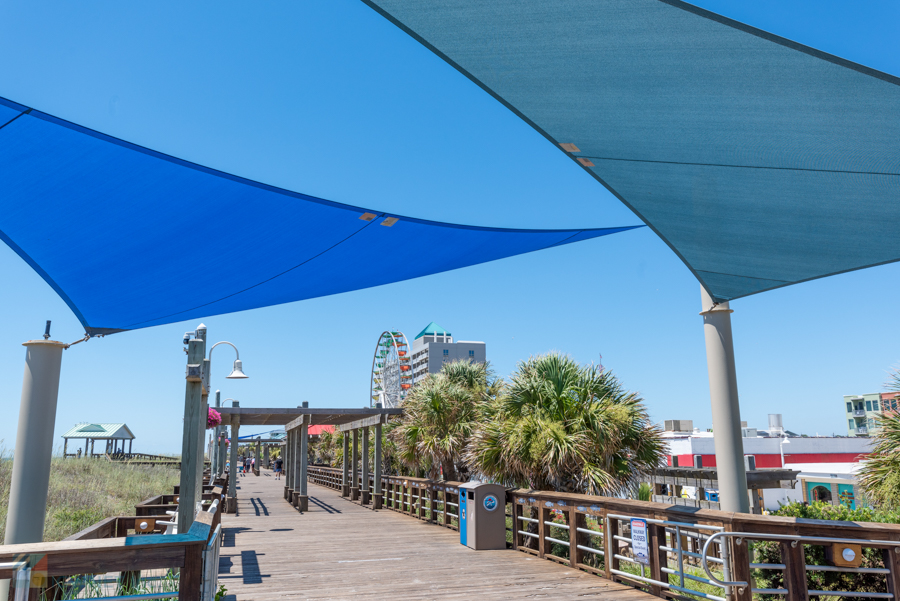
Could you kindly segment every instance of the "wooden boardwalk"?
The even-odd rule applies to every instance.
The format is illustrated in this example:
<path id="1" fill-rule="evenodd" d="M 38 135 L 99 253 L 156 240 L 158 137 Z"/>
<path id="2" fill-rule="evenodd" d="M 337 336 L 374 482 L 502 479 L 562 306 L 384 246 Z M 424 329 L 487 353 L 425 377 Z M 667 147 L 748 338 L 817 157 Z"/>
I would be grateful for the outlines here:
<path id="1" fill-rule="evenodd" d="M 260 476 L 240 476 L 238 514 L 223 516 L 224 543 L 220 558 L 219 582 L 229 590 L 228 601 L 266 601 L 284 599 L 577 599 L 588 598 L 609 601 L 646 601 L 657 598 L 630 587 L 515 551 L 474 551 L 460 545 L 456 532 L 387 510 L 376 512 L 342 499 L 337 491 L 309 484 L 310 511 L 301 515 L 283 499 L 283 481 L 276 481 L 272 473 L 263 469 Z"/>

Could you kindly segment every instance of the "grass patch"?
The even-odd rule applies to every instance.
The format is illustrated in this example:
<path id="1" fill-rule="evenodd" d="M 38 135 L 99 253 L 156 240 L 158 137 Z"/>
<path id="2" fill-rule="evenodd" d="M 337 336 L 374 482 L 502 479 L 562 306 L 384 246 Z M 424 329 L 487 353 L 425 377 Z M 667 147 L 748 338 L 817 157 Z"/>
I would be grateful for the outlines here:
<path id="1" fill-rule="evenodd" d="M 105 518 L 117 515 L 133 515 L 135 504 L 151 496 L 171 492 L 173 486 L 179 484 L 180 472 L 170 467 L 146 465 L 131 465 L 99 459 L 79 459 L 54 457 L 51 462 L 47 515 L 45 520 L 44 541 L 56 541 L 61 540 Z M 12 455 L 0 446 L 0 541 L 4 539 L 12 466 Z"/>

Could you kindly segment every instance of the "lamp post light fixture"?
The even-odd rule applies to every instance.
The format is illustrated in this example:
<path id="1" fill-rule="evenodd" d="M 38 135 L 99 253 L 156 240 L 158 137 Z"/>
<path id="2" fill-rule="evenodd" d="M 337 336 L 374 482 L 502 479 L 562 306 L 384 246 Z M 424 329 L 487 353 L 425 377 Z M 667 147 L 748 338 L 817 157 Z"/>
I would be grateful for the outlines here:
<path id="1" fill-rule="evenodd" d="M 246 379 L 250 376 L 245 375 L 242 370 L 242 362 L 239 357 L 239 353 L 237 347 L 233 344 L 227 341 L 221 341 L 212 346 L 209 352 L 209 360 L 211 360 L 212 351 L 218 346 L 222 344 L 226 344 L 232 347 L 236 353 L 236 359 L 233 365 L 233 372 L 226 377 L 226 379 Z"/>
<path id="2" fill-rule="evenodd" d="M 785 463 L 783 445 L 786 444 L 790 444 L 790 442 L 787 436 L 784 436 L 780 442 L 781 463 L 781 467 L 783 468 L 785 467 Z"/>
<path id="3" fill-rule="evenodd" d="M 205 433 L 208 415 L 208 396 L 210 389 L 212 351 L 221 344 L 227 344 L 235 350 L 236 356 L 232 372 L 225 378 L 230 379 L 246 379 L 242 366 L 237 347 L 230 342 L 222 341 L 208 347 L 206 341 L 208 336 L 207 327 L 201 323 L 194 332 L 186 332 L 182 340 L 187 347 L 186 389 L 180 488 L 180 505 L 183 510 L 178 512 L 178 532 L 187 532 L 194 520 L 194 505 L 200 501 L 203 469 Z"/>

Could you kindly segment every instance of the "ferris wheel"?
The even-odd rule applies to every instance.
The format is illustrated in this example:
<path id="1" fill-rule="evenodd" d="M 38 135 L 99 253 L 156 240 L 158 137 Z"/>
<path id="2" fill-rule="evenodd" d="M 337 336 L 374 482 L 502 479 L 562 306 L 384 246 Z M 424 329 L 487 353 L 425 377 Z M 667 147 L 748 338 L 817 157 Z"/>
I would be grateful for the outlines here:
<path id="1" fill-rule="evenodd" d="M 411 387 L 413 379 L 413 372 L 409 348 L 405 335 L 399 331 L 385 331 L 380 336 L 374 353 L 370 388 L 371 405 L 381 401 L 383 408 L 398 408 Z"/>

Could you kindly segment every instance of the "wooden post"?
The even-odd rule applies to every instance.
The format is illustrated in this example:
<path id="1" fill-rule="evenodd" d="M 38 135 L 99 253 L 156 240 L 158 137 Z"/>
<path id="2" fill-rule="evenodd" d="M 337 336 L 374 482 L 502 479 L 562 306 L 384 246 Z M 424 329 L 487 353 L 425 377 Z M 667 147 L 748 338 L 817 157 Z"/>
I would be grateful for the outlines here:
<path id="1" fill-rule="evenodd" d="M 519 540 L 521 536 L 518 531 L 519 529 L 518 525 L 521 521 L 518 517 L 522 515 L 523 507 L 518 501 L 518 499 L 515 494 L 511 494 L 512 520 L 512 546 L 513 550 L 518 550 L 520 546 Z"/>
<path id="2" fill-rule="evenodd" d="M 308 471 L 308 437 L 309 417 L 304 415 L 304 420 L 299 429 L 300 446 L 299 451 L 300 466 L 299 471 L 299 490 L 297 496 L 297 508 L 302 512 L 308 511 L 308 489 L 307 485 Z M 308 402 L 304 401 L 302 407 L 308 407 Z"/>
<path id="3" fill-rule="evenodd" d="M 180 479 L 180 498 L 177 524 L 178 532 L 187 533 L 194 520 L 194 508 L 199 499 L 197 484 L 202 473 L 202 456 L 200 456 L 202 442 L 196 440 L 197 434 L 205 424 L 206 416 L 202 415 L 202 370 L 205 354 L 205 340 L 195 338 L 188 342 L 187 374 L 182 445 L 182 455 Z"/>
<path id="4" fill-rule="evenodd" d="M 349 455 L 350 451 L 349 446 L 349 432 L 343 432 L 342 435 L 343 448 L 342 457 L 343 463 L 342 468 L 342 476 L 341 497 L 347 497 L 350 495 L 350 476 L 349 471 L 350 459 Z"/>
<path id="5" fill-rule="evenodd" d="M 206 446 L 206 429 L 208 417 L 208 401 L 210 373 L 210 361 L 205 357 L 207 348 L 206 341 L 208 337 L 206 330 L 197 329 L 203 333 L 203 380 L 201 384 L 201 402 L 199 418 L 194 435 L 197 452 L 198 465 L 194 477 L 195 501 L 198 502 L 202 499 L 203 480 Z M 121 439 L 121 453 L 125 450 L 124 439 Z"/>
<path id="6" fill-rule="evenodd" d="M 361 458 L 362 462 L 361 487 L 361 504 L 368 504 L 370 500 L 369 473 L 369 428 L 365 426 L 362 430 L 362 447 Z"/>
<path id="7" fill-rule="evenodd" d="M 434 522 L 437 518 L 437 492 L 435 488 L 435 484 L 433 482 L 428 485 L 428 509 L 426 513 L 428 522 Z"/>
<path id="8" fill-rule="evenodd" d="M 603 512 L 604 528 L 604 543 L 605 549 L 604 562 L 606 578 L 610 580 L 616 580 L 611 571 L 613 569 L 619 570 L 619 560 L 614 557 L 618 549 L 618 542 L 614 538 L 619 532 L 619 524 L 618 520 L 608 517 L 605 511 Z"/>
<path id="9" fill-rule="evenodd" d="M 185 553 L 184 566 L 180 569 L 179 588 L 178 597 L 179 601 L 201 601 L 202 571 L 203 564 L 202 557 L 203 544 L 193 544 L 185 547 Z"/>
<path id="10" fill-rule="evenodd" d="M 443 505 L 443 511 L 442 522 L 444 526 L 451 526 L 450 507 L 447 502 L 448 502 L 450 493 L 448 492 L 448 488 L 445 483 L 444 489 L 442 493 Z"/>
<path id="11" fill-rule="evenodd" d="M 668 582 L 668 575 L 662 571 L 662 568 L 668 567 L 668 553 L 660 547 L 667 546 L 666 530 L 664 525 L 647 524 L 649 538 L 650 556 L 650 578 L 662 582 Z M 655 596 L 662 597 L 662 587 L 655 585 L 650 585 L 650 593 Z"/>
<path id="12" fill-rule="evenodd" d="M 544 502 L 540 501 L 540 506 L 538 507 L 537 518 L 539 522 L 538 525 L 538 556 L 543 559 L 546 555 L 546 542 L 545 538 L 548 528 L 544 522 L 549 521 L 550 514 L 549 510 L 544 506 Z"/>
<path id="13" fill-rule="evenodd" d="M 285 482 L 285 497 L 288 502 L 292 501 L 293 488 L 292 481 L 292 471 L 291 467 L 293 458 L 293 442 L 294 430 L 289 430 L 286 435 L 284 450 L 284 461 L 283 465 Z"/>
<path id="14" fill-rule="evenodd" d="M 358 465 L 359 459 L 359 442 L 358 429 L 352 429 L 352 474 L 350 494 L 350 498 L 353 502 L 359 499 L 359 469 Z"/>
<path id="15" fill-rule="evenodd" d="M 900 598 L 900 553 L 897 552 L 900 547 L 886 548 L 882 552 L 884 567 L 890 570 L 890 574 L 887 575 L 887 589 L 889 593 L 893 594 L 895 600 Z"/>
<path id="16" fill-rule="evenodd" d="M 254 458 L 254 472 L 256 476 L 260 476 L 261 460 L 261 444 L 259 438 L 257 438 L 256 449 L 256 454 Z"/>
<path id="17" fill-rule="evenodd" d="M 377 510 L 382 508 L 383 504 L 382 476 L 382 427 L 380 423 L 374 426 L 375 445 L 374 452 L 374 489 L 373 508 Z"/>
<path id="18" fill-rule="evenodd" d="M 418 516 L 420 519 L 427 520 L 428 510 L 427 502 L 429 497 L 429 490 L 431 487 L 431 482 L 420 484 L 419 493 L 419 509 Z"/>
<path id="19" fill-rule="evenodd" d="M 791 546 L 791 541 L 781 543 L 782 561 L 785 565 L 784 576 L 785 588 L 788 590 L 787 601 L 809 601 L 809 597 L 806 576 L 806 568 L 804 547 L 802 543 L 797 542 L 796 547 Z"/>
<path id="20" fill-rule="evenodd" d="M 584 552 L 577 548 L 580 545 L 585 546 L 582 542 L 583 535 L 576 530 L 579 528 L 583 528 L 585 524 L 583 515 L 577 513 L 575 505 L 567 507 L 567 524 L 569 527 L 569 565 L 574 568 L 580 563 L 583 563 L 581 556 Z"/>
<path id="21" fill-rule="evenodd" d="M 270 466 L 270 444 L 268 443 L 263 446 L 263 465 L 268 469 Z"/>
<path id="22" fill-rule="evenodd" d="M 228 494 L 226 498 L 226 511 L 234 515 L 237 511 L 236 486 L 237 482 L 238 442 L 240 420 L 240 416 L 236 414 L 231 417 L 231 440 L 229 448 L 230 450 L 230 470 L 228 482 Z M 234 407 L 239 407 L 239 403 L 236 400 L 233 404 Z"/>
<path id="23" fill-rule="evenodd" d="M 291 501 L 292 505 L 299 510 L 300 504 L 300 499 L 299 501 L 301 482 L 301 463 L 302 459 L 301 455 L 302 445 L 301 437 L 299 428 L 295 428 L 292 447 L 293 458 L 292 465 L 292 487 L 293 491 Z"/>
<path id="24" fill-rule="evenodd" d="M 752 585 L 753 581 L 750 566 L 750 557 L 749 542 L 744 538 L 740 545 L 735 538 L 731 540 L 735 542 L 731 546 L 730 558 L 731 566 L 730 581 L 744 581 L 750 584 L 745 587 L 731 587 L 733 601 L 752 601 L 753 597 L 752 590 Z M 804 586 L 806 581 L 805 562 L 804 558 L 803 572 Z"/>
<path id="25" fill-rule="evenodd" d="M 64 459 L 66 458 L 67 454 L 67 450 L 68 438 L 64 438 L 64 456 L 63 454 Z"/>

